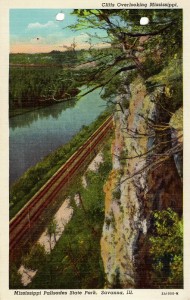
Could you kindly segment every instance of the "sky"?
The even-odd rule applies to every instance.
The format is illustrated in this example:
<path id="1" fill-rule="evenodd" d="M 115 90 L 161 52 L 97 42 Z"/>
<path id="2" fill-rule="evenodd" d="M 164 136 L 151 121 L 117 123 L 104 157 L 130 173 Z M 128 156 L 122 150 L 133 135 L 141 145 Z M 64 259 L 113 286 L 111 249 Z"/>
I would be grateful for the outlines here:
<path id="1" fill-rule="evenodd" d="M 71 14 L 73 10 L 69 9 L 11 9 L 9 14 L 10 26 L 10 53 L 36 53 L 49 52 L 55 50 L 64 51 L 66 48 L 63 46 L 70 46 L 74 38 L 77 45 L 77 49 L 87 48 L 90 46 L 86 42 L 89 38 L 88 33 L 94 33 L 88 30 L 84 31 L 84 30 L 75 32 L 66 27 L 76 22 L 77 18 Z M 56 21 L 56 15 L 61 12 L 64 12 L 65 17 L 63 21 Z M 105 34 L 100 30 L 96 30 L 97 35 L 105 36 Z M 93 43 L 98 44 L 101 46 L 100 41 L 94 38 Z"/>

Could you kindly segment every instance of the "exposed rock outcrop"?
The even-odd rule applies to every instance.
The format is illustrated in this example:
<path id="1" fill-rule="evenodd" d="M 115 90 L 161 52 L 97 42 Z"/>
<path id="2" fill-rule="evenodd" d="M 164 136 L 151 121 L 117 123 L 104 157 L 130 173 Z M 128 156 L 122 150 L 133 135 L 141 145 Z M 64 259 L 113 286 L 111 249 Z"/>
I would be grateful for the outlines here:
<path id="1" fill-rule="evenodd" d="M 171 131 L 173 142 L 173 147 L 175 147 L 176 151 L 175 150 L 174 158 L 178 172 L 182 180 L 183 174 L 183 160 L 182 151 L 179 151 L 181 146 L 182 149 L 183 143 L 183 107 L 179 108 L 171 118 L 170 121 Z"/>
<path id="2" fill-rule="evenodd" d="M 148 93 L 144 81 L 139 77 L 130 85 L 130 94 L 124 97 L 130 97 L 129 108 L 121 111 L 119 107 L 124 99 L 122 97 L 117 100 L 121 102 L 115 115 L 115 139 L 112 146 L 113 160 L 113 168 L 108 181 L 105 186 L 106 199 L 105 204 L 105 219 L 101 242 L 101 250 L 107 282 L 105 287 L 110 288 L 123 288 L 148 287 L 149 283 L 147 267 L 145 272 L 145 264 L 148 263 L 148 246 L 146 240 L 147 233 L 151 227 L 151 213 L 153 209 L 164 209 L 168 207 L 173 207 L 177 212 L 182 212 L 182 187 L 180 178 L 173 158 L 171 128 L 163 125 L 169 122 L 169 117 L 166 113 L 164 114 L 161 107 L 157 105 L 158 98 L 163 97 L 164 91 L 164 87 L 156 87 L 152 93 Z"/>

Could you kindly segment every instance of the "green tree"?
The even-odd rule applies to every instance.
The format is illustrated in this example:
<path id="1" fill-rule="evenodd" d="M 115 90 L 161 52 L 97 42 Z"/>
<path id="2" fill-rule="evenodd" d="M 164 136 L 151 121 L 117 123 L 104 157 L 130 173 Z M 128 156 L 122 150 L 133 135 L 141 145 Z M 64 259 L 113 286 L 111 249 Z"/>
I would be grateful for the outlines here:
<path id="1" fill-rule="evenodd" d="M 41 266 L 40 267 L 44 265 L 47 259 L 47 255 L 43 246 L 38 243 L 32 247 L 30 251 L 24 258 L 22 262 L 23 264 L 27 269 L 38 270 L 39 266 Z"/>
<path id="2" fill-rule="evenodd" d="M 174 155 L 182 151 L 182 144 L 172 145 L 171 130 L 169 124 L 171 116 L 178 108 L 182 106 L 182 60 L 182 10 L 99 10 L 93 9 L 89 10 L 79 9 L 73 12 L 77 17 L 77 23 L 70 27 L 74 30 L 95 29 L 102 29 L 105 34 L 105 39 L 99 36 L 100 41 L 107 43 L 108 47 L 107 49 L 98 53 L 90 51 L 91 59 L 95 64 L 95 67 L 89 70 L 87 76 L 81 76 L 84 83 L 86 77 L 87 85 L 91 88 L 85 93 L 89 93 L 97 88 L 102 87 L 104 98 L 119 105 L 122 112 L 129 106 L 127 100 L 124 107 L 121 100 L 123 96 L 125 100 L 130 98 L 125 97 L 131 92 L 127 88 L 137 75 L 143 78 L 147 88 L 147 93 L 154 91 L 155 87 L 163 87 L 163 93 L 158 95 L 157 99 L 152 100 L 156 105 L 156 118 L 152 120 L 146 120 L 148 125 L 154 130 L 155 136 L 153 147 L 149 152 L 139 155 L 138 152 L 136 157 L 144 156 L 149 157 L 148 163 L 146 167 L 150 171 L 167 160 L 172 160 Z M 153 267 L 155 269 L 153 281 L 157 287 L 177 287 L 182 286 L 183 277 L 182 274 L 182 253 L 183 249 L 182 226 L 182 222 L 176 213 L 169 210 L 165 212 L 155 213 L 155 232 L 151 239 L 152 244 L 151 248 Z M 141 26 L 139 23 L 141 16 L 147 16 L 151 22 L 146 26 Z M 134 131 L 134 138 L 140 138 L 142 133 Z M 151 150 L 159 158 L 155 160 L 155 156 L 149 156 Z M 125 163 L 124 159 L 134 159 L 126 155 L 121 161 Z M 138 174 L 136 173 L 123 180 L 126 180 Z M 146 117 L 139 113 L 140 117 L 145 118 Z M 95 33 L 94 37 L 99 38 Z M 142 173 L 143 169 L 138 172 Z"/>
<path id="3" fill-rule="evenodd" d="M 160 211 L 154 212 L 154 232 L 150 239 L 151 244 L 150 251 L 152 256 L 153 264 L 154 269 L 152 279 L 153 277 L 153 284 L 156 284 L 159 288 L 163 287 L 174 288 L 182 288 L 183 284 L 183 223 L 177 214 L 169 208 L 165 211 Z"/>
<path id="4" fill-rule="evenodd" d="M 50 252 L 52 251 L 52 236 L 54 240 L 55 245 L 57 241 L 56 238 L 57 233 L 58 235 L 59 230 L 57 221 L 54 218 L 49 224 L 47 228 L 47 234 L 49 238 Z"/>
<path id="5" fill-rule="evenodd" d="M 22 288 L 21 278 L 21 274 L 18 273 L 18 269 L 16 265 L 12 264 L 10 266 L 9 272 L 10 276 L 9 280 L 10 284 L 10 288 L 13 289 L 17 289 Z"/>
<path id="6" fill-rule="evenodd" d="M 91 51 L 91 61 L 96 62 L 96 67 L 91 69 L 85 80 L 89 85 L 94 84 L 92 90 L 101 87 L 105 87 L 105 93 L 108 86 L 111 88 L 110 83 L 114 81 L 116 76 L 121 82 L 120 87 L 127 81 L 129 81 L 131 74 L 138 73 L 145 78 L 153 74 L 158 73 L 167 61 L 169 56 L 172 57 L 181 48 L 182 30 L 182 10 L 107 10 L 93 9 L 87 10 L 83 9 L 79 9 L 72 12 L 78 17 L 76 24 L 71 26 L 72 30 L 97 29 L 102 29 L 105 34 L 105 38 L 96 34 L 90 36 L 98 39 L 102 42 L 107 43 L 108 48 L 97 55 Z M 151 20 L 148 26 L 141 26 L 139 22 L 141 17 L 145 15 Z M 162 58 L 158 59 L 161 54 Z"/>

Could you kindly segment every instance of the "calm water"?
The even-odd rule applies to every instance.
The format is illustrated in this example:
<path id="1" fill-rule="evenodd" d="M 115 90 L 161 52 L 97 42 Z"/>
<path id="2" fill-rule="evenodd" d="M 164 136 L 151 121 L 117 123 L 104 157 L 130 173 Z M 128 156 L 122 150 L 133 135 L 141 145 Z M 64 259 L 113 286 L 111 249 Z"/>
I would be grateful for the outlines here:
<path id="1" fill-rule="evenodd" d="M 80 130 L 83 125 L 88 125 L 96 119 L 105 109 L 105 102 L 100 97 L 99 90 L 97 90 L 85 96 L 77 102 L 72 101 L 71 103 L 61 103 L 45 108 L 18 116 L 10 119 L 10 185 L 16 180 L 30 167 L 34 165 L 38 162 L 45 156 L 60 146 L 66 143 Z"/>

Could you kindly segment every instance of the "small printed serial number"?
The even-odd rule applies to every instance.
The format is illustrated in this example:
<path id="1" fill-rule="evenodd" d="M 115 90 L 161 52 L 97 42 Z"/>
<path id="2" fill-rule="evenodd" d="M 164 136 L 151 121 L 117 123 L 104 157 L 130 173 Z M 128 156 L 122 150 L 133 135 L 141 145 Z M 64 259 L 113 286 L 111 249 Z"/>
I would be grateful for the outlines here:
<path id="1" fill-rule="evenodd" d="M 161 295 L 179 295 L 179 292 L 162 292 Z"/>

